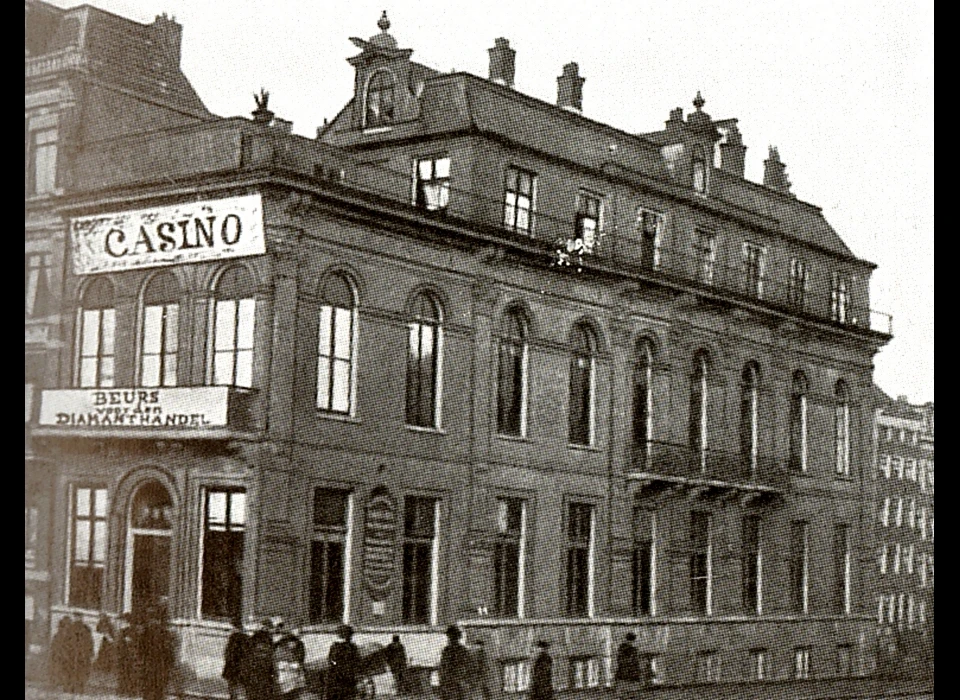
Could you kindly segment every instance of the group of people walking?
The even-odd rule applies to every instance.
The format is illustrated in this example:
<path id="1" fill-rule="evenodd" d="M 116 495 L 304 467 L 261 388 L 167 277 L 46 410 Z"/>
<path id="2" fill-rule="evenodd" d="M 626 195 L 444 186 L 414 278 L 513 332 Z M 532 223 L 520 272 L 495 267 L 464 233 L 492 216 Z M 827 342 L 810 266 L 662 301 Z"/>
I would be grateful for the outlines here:
<path id="1" fill-rule="evenodd" d="M 305 645 L 295 631 L 287 629 L 281 618 L 268 618 L 263 621 L 259 629 L 251 634 L 246 633 L 239 618 L 233 621 L 233 630 L 227 641 L 222 677 L 227 681 L 231 700 L 297 700 L 306 687 L 305 662 Z"/>
<path id="2" fill-rule="evenodd" d="M 176 638 L 169 626 L 165 609 L 159 606 L 150 609 L 140 616 L 122 615 L 116 625 L 107 615 L 102 615 L 95 629 L 102 639 L 95 659 L 93 634 L 90 628 L 78 614 L 61 618 L 51 644 L 50 652 L 51 678 L 55 686 L 67 693 L 83 693 L 93 669 L 116 679 L 117 694 L 129 697 L 141 697 L 145 700 L 161 700 L 166 697 L 166 691 L 176 662 Z"/>

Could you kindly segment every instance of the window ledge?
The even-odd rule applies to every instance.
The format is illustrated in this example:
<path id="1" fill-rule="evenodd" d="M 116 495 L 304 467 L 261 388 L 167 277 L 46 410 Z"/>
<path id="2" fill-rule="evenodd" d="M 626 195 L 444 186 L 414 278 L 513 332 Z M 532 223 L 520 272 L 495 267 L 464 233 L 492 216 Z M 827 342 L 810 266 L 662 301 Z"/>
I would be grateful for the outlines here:
<path id="1" fill-rule="evenodd" d="M 337 421 L 347 423 L 360 424 L 362 421 L 354 415 L 328 411 L 321 409 L 316 409 L 316 416 L 321 419 Z"/>
<path id="2" fill-rule="evenodd" d="M 534 443 L 528 436 L 524 435 L 518 435 L 506 434 L 497 432 L 496 435 L 497 439 L 502 440 L 506 442 L 525 443 Z"/>
<path id="3" fill-rule="evenodd" d="M 599 453 L 603 451 L 600 447 L 593 445 L 585 445 L 573 443 L 568 443 L 567 448 L 572 450 L 579 451 Z"/>
<path id="4" fill-rule="evenodd" d="M 421 433 L 443 435 L 447 435 L 446 430 L 440 427 L 431 427 L 406 424 L 405 426 L 407 430 L 416 433 Z"/>
<path id="5" fill-rule="evenodd" d="M 370 127 L 366 127 L 362 129 L 362 135 L 371 135 L 385 133 L 389 132 L 393 130 L 393 126 L 386 125 L 384 126 Z"/>
<path id="6" fill-rule="evenodd" d="M 853 475 L 847 475 L 835 474 L 834 477 L 835 481 L 845 482 L 850 483 L 855 483 L 855 479 Z"/>

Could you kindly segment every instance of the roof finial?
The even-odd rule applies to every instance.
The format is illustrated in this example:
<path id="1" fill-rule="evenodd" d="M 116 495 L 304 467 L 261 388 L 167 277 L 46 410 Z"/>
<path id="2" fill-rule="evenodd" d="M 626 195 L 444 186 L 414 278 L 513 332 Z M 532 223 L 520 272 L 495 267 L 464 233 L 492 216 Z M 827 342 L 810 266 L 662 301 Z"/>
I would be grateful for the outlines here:
<path id="1" fill-rule="evenodd" d="M 388 18 L 386 10 L 384 10 L 377 24 L 378 28 L 383 32 L 387 32 L 390 28 L 391 24 Z"/>
<path id="2" fill-rule="evenodd" d="M 693 104 L 697 110 L 697 111 L 701 111 L 702 108 L 705 103 L 705 101 L 700 92 L 699 89 L 694 100 L 693 99 Z"/>

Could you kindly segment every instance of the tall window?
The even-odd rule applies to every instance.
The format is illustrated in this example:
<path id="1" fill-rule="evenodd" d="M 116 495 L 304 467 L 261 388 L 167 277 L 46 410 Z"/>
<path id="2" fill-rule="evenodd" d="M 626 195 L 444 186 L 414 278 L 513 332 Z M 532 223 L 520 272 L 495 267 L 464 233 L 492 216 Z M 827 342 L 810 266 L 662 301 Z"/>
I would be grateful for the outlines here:
<path id="1" fill-rule="evenodd" d="M 593 546 L 594 508 L 592 504 L 578 503 L 569 503 L 567 517 L 566 605 L 566 615 L 577 617 L 592 617 L 593 575 Z"/>
<path id="2" fill-rule="evenodd" d="M 848 319 L 848 288 L 849 284 L 846 276 L 841 273 L 835 273 L 832 278 L 831 295 L 831 319 L 842 324 L 847 323 Z"/>
<path id="3" fill-rule="evenodd" d="M 69 584 L 68 600 L 71 606 L 96 610 L 101 608 L 101 593 L 107 546 L 107 520 L 108 504 L 107 489 L 102 487 L 76 486 L 72 491 L 71 518 L 72 522 L 71 533 Z"/>
<path id="4" fill-rule="evenodd" d="M 749 614 L 761 614 L 762 610 L 761 591 L 761 553 L 760 530 L 761 518 L 756 515 L 747 515 L 742 522 L 742 536 L 741 545 L 742 563 L 742 599 L 744 610 Z"/>
<path id="5" fill-rule="evenodd" d="M 55 192 L 57 184 L 57 160 L 58 148 L 57 144 L 58 132 L 56 128 L 38 130 L 30 132 L 29 144 L 27 183 L 26 192 L 31 195 L 48 194 Z"/>
<path id="6" fill-rule="evenodd" d="M 373 74 L 368 84 L 366 98 L 364 126 L 370 128 L 384 126 L 392 124 L 395 118 L 395 105 L 394 101 L 395 81 L 393 74 L 385 70 L 379 70 Z"/>
<path id="7" fill-rule="evenodd" d="M 585 325 L 579 324 L 574 328 L 572 340 L 572 352 L 570 364 L 569 404 L 569 439 L 571 444 L 587 445 L 591 444 L 593 431 L 592 418 L 596 345 L 596 339 L 591 329 Z"/>
<path id="8" fill-rule="evenodd" d="M 702 145 L 697 144 L 693 146 L 692 161 L 692 185 L 695 192 L 702 194 L 706 192 L 707 184 L 707 180 L 706 161 Z"/>
<path id="9" fill-rule="evenodd" d="M 633 444 L 636 448 L 636 456 L 645 467 L 648 456 L 651 437 L 652 413 L 652 371 L 653 357 L 651 343 L 645 339 L 640 341 L 637 347 L 633 372 L 633 417 L 632 432 Z"/>
<path id="10" fill-rule="evenodd" d="M 309 615 L 311 623 L 343 622 L 346 587 L 346 574 L 349 530 L 351 517 L 351 494 L 347 490 L 316 488 L 314 492 L 313 515 L 313 535 L 311 546 L 309 601 Z"/>
<path id="11" fill-rule="evenodd" d="M 808 523 L 804 521 L 793 521 L 791 525 L 789 548 L 789 587 L 791 610 L 796 613 L 806 614 L 808 603 Z"/>
<path id="12" fill-rule="evenodd" d="M 524 564 L 526 504 L 521 498 L 497 498 L 497 533 L 494 545 L 494 600 L 493 613 L 501 617 L 513 617 L 522 616 L 523 580 L 523 568 Z"/>
<path id="13" fill-rule="evenodd" d="M 648 269 L 658 269 L 660 265 L 660 252 L 664 223 L 664 215 L 639 206 L 637 213 L 636 227 L 640 236 L 641 250 L 641 264 Z"/>
<path id="14" fill-rule="evenodd" d="M 708 512 L 691 511 L 690 543 L 690 602 L 693 613 L 699 615 L 710 615 L 712 606 L 711 516 Z"/>
<path id="15" fill-rule="evenodd" d="M 151 280 L 144 292 L 143 303 L 140 378 L 141 387 L 177 386 L 178 330 L 179 308 L 179 287 L 175 277 L 170 273 L 161 273 Z"/>
<path id="16" fill-rule="evenodd" d="M 806 264 L 803 260 L 796 258 L 792 258 L 790 266 L 790 277 L 788 287 L 788 302 L 795 307 L 803 309 L 805 305 L 808 282 L 808 269 Z"/>
<path id="17" fill-rule="evenodd" d="M 794 656 L 795 661 L 794 666 L 794 679 L 808 679 L 810 675 L 810 647 L 800 647 L 795 649 Z"/>
<path id="18" fill-rule="evenodd" d="M 113 387 L 115 380 L 115 337 L 116 315 L 113 287 L 106 279 L 100 278 L 91 283 L 84 291 L 77 316 L 77 356 L 74 383 L 81 388 Z"/>
<path id="19" fill-rule="evenodd" d="M 354 395 L 356 318 L 356 298 L 351 284 L 343 275 L 334 274 L 327 277 L 321 289 L 318 342 L 317 393 L 316 404 L 319 410 L 348 414 L 352 412 Z"/>
<path id="20" fill-rule="evenodd" d="M 751 470 L 755 470 L 757 466 L 758 454 L 758 413 L 759 371 L 755 362 L 749 362 L 744 368 L 741 379 L 740 426 L 740 455 L 745 466 Z"/>
<path id="21" fill-rule="evenodd" d="M 425 292 L 417 295 L 414 301 L 411 318 L 408 324 L 409 343 L 408 348 L 406 398 L 406 421 L 408 425 L 423 427 L 437 427 L 439 418 L 438 402 L 441 337 L 441 313 L 439 305 L 431 295 Z"/>
<path id="22" fill-rule="evenodd" d="M 201 600 L 201 615 L 206 618 L 231 619 L 240 614 L 242 595 L 242 571 L 244 547 L 244 533 L 246 525 L 246 493 L 241 490 L 208 489 L 206 493 L 204 513 L 203 560 Z"/>
<path id="23" fill-rule="evenodd" d="M 833 605 L 835 613 L 845 615 L 850 613 L 850 593 L 851 557 L 849 535 L 849 527 L 843 523 L 834 527 L 833 545 L 834 559 L 834 594 Z"/>
<path id="24" fill-rule="evenodd" d="M 805 375 L 800 371 L 796 371 L 793 376 L 790 400 L 789 419 L 789 466 L 793 471 L 805 472 L 807 467 L 807 397 L 808 385 Z"/>
<path id="25" fill-rule="evenodd" d="M 839 380 L 835 389 L 835 468 L 837 476 L 850 476 L 850 440 L 849 429 L 850 415 L 848 391 L 844 382 Z"/>
<path id="26" fill-rule="evenodd" d="M 402 572 L 402 622 L 408 624 L 427 624 L 431 622 L 432 612 L 433 589 L 435 574 L 435 559 L 438 507 L 438 499 L 427 497 L 409 497 L 405 497 L 404 517 L 404 532 Z"/>
<path id="27" fill-rule="evenodd" d="M 583 247 L 586 252 L 592 252 L 600 229 L 602 202 L 600 196 L 586 191 L 579 191 L 577 199 L 577 210 L 575 220 L 575 239 L 582 241 Z"/>
<path id="28" fill-rule="evenodd" d="M 654 589 L 655 573 L 654 548 L 655 512 L 649 509 L 635 505 L 633 515 L 632 587 L 631 595 L 633 616 L 655 615 L 654 602 Z"/>
<path id="29" fill-rule="evenodd" d="M 714 274 L 716 255 L 716 234 L 706 231 L 698 231 L 697 236 L 696 249 L 699 281 L 705 284 L 712 285 L 714 280 Z"/>
<path id="30" fill-rule="evenodd" d="M 51 297 L 49 276 L 51 267 L 50 254 L 46 253 L 30 253 L 25 256 L 25 318 L 43 318 L 54 312 L 53 301 Z"/>
<path id="31" fill-rule="evenodd" d="M 762 246 L 750 243 L 743 243 L 743 250 L 744 278 L 744 289 L 745 293 L 758 298 L 762 296 L 763 288 L 764 265 L 765 259 L 765 250 Z"/>
<path id="32" fill-rule="evenodd" d="M 435 157 L 416 160 L 415 205 L 429 211 L 440 211 L 445 210 L 448 204 L 450 192 L 450 171 L 451 159 L 447 157 Z"/>
<path id="33" fill-rule="evenodd" d="M 522 311 L 515 308 L 509 310 L 504 317 L 502 334 L 499 341 L 498 364 L 497 411 L 497 428 L 499 434 L 520 436 L 525 433 L 526 421 L 526 408 L 528 348 L 528 325 Z"/>
<path id="34" fill-rule="evenodd" d="M 225 271 L 218 281 L 215 293 L 213 350 L 213 384 L 248 388 L 252 385 L 254 335 L 256 308 L 254 283 L 249 273 L 244 267 L 234 266 Z"/>
<path id="35" fill-rule="evenodd" d="M 536 188 L 536 176 L 532 173 L 517 168 L 511 167 L 507 169 L 506 178 L 504 208 L 504 227 L 510 230 L 528 234 L 532 233 L 532 227 Z"/>
<path id="36" fill-rule="evenodd" d="M 701 351 L 695 356 L 690 381 L 688 436 L 688 444 L 701 470 L 706 470 L 707 430 L 707 406 L 708 398 L 707 375 L 707 354 Z"/>

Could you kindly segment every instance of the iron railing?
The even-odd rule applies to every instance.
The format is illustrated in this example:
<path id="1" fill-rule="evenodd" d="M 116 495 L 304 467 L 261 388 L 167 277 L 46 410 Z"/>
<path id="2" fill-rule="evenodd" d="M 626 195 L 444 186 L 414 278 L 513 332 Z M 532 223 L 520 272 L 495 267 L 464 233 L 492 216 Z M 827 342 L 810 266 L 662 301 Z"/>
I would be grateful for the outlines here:
<path id="1" fill-rule="evenodd" d="M 762 455 L 748 455 L 713 449 L 699 449 L 688 445 L 650 440 L 646 445 L 633 446 L 631 472 L 649 474 L 700 481 L 713 481 L 745 487 L 785 490 L 789 482 L 789 476 L 784 462 L 773 457 Z"/>

